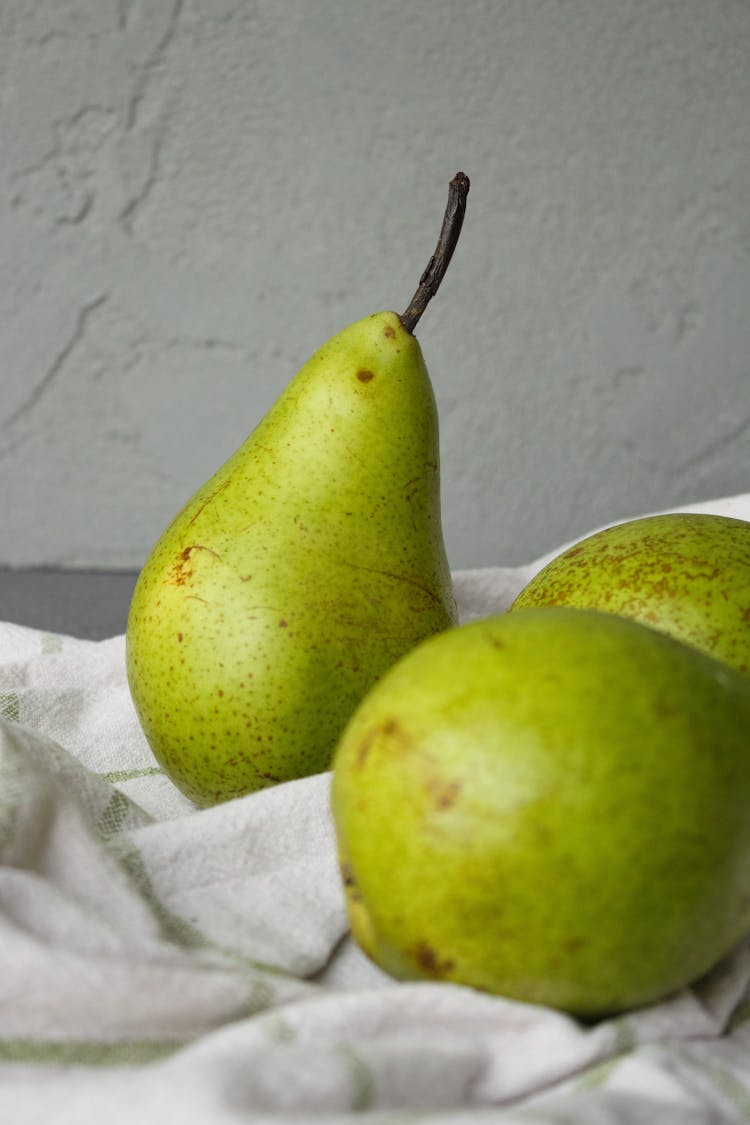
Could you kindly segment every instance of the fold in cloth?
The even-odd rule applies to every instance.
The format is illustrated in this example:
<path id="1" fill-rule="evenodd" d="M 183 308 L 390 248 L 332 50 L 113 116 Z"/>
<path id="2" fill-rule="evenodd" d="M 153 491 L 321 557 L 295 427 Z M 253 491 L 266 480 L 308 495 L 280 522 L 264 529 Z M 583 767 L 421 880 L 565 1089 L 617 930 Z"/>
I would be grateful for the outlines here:
<path id="1" fill-rule="evenodd" d="M 132 707 L 125 674 L 123 636 L 96 643 L 0 623 L 0 1121 L 125 1123 L 350 1122 L 354 1120 L 464 1122 L 686 1125 L 750 1120 L 750 943 L 743 942 L 702 981 L 657 1005 L 588 1026 L 557 1012 L 449 984 L 394 982 L 366 959 L 348 937 L 329 806 L 328 772 L 201 811 L 171 785 L 151 755 Z M 461 571 L 454 576 L 462 621 L 502 611 L 553 552 L 525 566 Z M 685 510 L 717 512 L 750 520 L 750 494 L 687 506 Z"/>

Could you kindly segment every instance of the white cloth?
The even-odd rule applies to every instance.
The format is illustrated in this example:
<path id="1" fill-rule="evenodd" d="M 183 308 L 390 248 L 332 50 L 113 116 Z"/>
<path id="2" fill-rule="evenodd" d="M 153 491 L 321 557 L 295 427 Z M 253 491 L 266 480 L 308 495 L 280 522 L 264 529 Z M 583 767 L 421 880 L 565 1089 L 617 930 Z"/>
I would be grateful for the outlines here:
<path id="1" fill-rule="evenodd" d="M 0 623 L 0 1107 L 0 1121 L 9 1123 L 234 1125 L 239 1122 L 337 1123 L 366 1119 L 392 1125 L 403 1122 L 604 1125 L 682 1125 L 750 1121 L 750 942 L 743 943 L 704 980 L 665 1003 L 589 1026 L 552 1011 L 441 983 L 395 983 L 369 963 L 348 938 L 328 802 L 330 774 L 321 774 L 200 812 L 158 770 L 134 715 L 125 677 L 123 636 L 96 643 Z M 462 620 L 501 611 L 548 556 L 524 567 L 463 571 L 455 575 Z M 750 519 L 750 494 L 688 507 Z"/>

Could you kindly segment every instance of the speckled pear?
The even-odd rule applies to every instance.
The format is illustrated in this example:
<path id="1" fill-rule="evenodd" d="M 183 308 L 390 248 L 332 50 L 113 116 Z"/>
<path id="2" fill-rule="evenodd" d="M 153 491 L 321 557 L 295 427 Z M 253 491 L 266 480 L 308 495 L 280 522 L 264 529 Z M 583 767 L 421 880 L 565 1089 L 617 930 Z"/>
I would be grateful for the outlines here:
<path id="1" fill-rule="evenodd" d="M 750 522 L 713 514 L 680 512 L 651 516 L 624 522 L 599 531 L 563 551 L 534 576 L 518 596 L 510 609 L 559 605 L 597 609 L 634 618 L 723 659 L 742 672 L 750 673 Z"/>
<path id="2" fill-rule="evenodd" d="M 428 268 L 407 313 L 379 312 L 350 325 L 313 353 L 248 439 L 184 507 L 158 541 L 141 572 L 132 600 L 126 633 L 127 673 L 136 710 L 154 755 L 177 786 L 199 805 L 209 805 L 328 768 L 338 736 L 362 696 L 399 657 L 421 640 L 456 623 L 456 611 L 441 527 L 438 422 L 433 390 L 413 327 L 441 279 L 459 230 L 469 180 L 453 181 L 446 221 L 454 235 L 436 280 Z"/>
<path id="3" fill-rule="evenodd" d="M 525 609 L 464 625 L 421 643 L 382 678 L 351 718 L 334 757 L 332 800 L 352 933 L 368 956 L 397 978 L 445 980 L 593 1019 L 657 1001 L 704 975 L 750 928 L 750 680 L 720 661 L 633 620 L 595 610 Z"/>

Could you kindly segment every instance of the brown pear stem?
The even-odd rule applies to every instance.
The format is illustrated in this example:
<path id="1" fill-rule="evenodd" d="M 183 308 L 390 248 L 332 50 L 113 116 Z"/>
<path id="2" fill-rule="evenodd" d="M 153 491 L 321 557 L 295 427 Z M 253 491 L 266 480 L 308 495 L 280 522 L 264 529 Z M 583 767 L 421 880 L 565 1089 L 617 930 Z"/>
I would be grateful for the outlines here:
<path id="1" fill-rule="evenodd" d="M 450 182 L 448 200 L 437 245 L 420 279 L 418 287 L 407 308 L 400 318 L 406 330 L 412 333 L 431 299 L 437 292 L 453 255 L 462 227 L 470 184 L 469 178 L 462 172 L 458 172 Z"/>

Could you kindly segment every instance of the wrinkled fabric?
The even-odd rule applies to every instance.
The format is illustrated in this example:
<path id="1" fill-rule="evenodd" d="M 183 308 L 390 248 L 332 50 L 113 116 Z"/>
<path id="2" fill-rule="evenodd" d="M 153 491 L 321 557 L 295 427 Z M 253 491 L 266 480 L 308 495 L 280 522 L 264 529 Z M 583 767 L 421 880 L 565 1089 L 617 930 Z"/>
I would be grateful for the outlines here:
<path id="1" fill-rule="evenodd" d="M 95 643 L 0 622 L 0 1120 L 9 1122 L 206 1124 L 249 1122 L 406 1122 L 603 1125 L 684 1125 L 750 1121 L 750 942 L 741 942 L 707 977 L 660 1004 L 588 1026 L 553 1010 L 494 997 L 452 984 L 394 982 L 367 960 L 348 937 L 329 803 L 330 773 L 303 779 L 201 811 L 171 785 L 150 753 L 129 698 L 122 636 Z M 551 553 L 527 565 L 457 572 L 454 576 L 462 621 L 502 611 Z M 750 520 L 750 494 L 689 506 Z"/>

